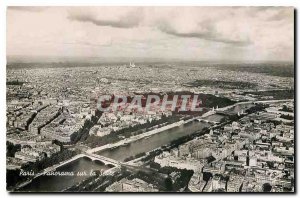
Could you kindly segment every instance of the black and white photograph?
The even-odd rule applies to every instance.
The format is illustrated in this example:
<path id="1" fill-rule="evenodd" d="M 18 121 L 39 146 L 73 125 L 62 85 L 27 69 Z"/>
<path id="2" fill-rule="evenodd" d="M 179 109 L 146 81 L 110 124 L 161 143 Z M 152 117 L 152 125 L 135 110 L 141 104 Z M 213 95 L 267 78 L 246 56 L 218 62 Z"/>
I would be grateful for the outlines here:
<path id="1" fill-rule="evenodd" d="M 94 6 L 73 6 L 24 6 L 12 5 L 6 7 L 6 66 L 6 89 L 6 100 L 1 103 L 6 104 L 6 121 L 2 120 L 6 134 L 6 191 L 13 193 L 47 193 L 58 192 L 63 193 L 88 192 L 109 194 L 118 192 L 145 193 L 222 193 L 296 193 L 296 156 L 295 99 L 296 91 L 295 32 L 296 8 L 292 6 Z"/>

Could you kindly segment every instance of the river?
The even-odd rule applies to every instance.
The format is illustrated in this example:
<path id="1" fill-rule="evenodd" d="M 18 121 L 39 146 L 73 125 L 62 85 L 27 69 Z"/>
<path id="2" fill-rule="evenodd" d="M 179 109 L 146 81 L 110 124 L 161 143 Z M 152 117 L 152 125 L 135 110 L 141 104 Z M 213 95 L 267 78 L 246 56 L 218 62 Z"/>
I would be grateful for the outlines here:
<path id="1" fill-rule="evenodd" d="M 120 161 L 124 161 L 128 157 L 134 156 L 140 153 L 147 152 L 167 144 L 181 137 L 195 133 L 197 131 L 201 130 L 206 127 L 210 127 L 210 124 L 202 122 L 195 121 L 188 123 L 183 125 L 166 130 L 164 132 L 158 133 L 146 138 L 138 140 L 127 145 L 101 151 L 97 152 L 97 154 L 110 158 Z M 228 110 L 236 113 L 254 106 L 253 104 L 242 104 L 233 107 Z M 210 121 L 214 121 L 218 122 L 225 116 L 215 114 L 204 118 L 205 119 Z"/>
<path id="2" fill-rule="evenodd" d="M 241 111 L 242 110 L 244 110 L 245 112 L 245 110 L 250 108 L 256 105 L 253 104 L 251 103 L 249 104 L 243 104 L 237 105 L 227 110 L 229 111 L 233 111 L 231 112 L 237 113 Z"/>
<path id="3" fill-rule="evenodd" d="M 97 154 L 120 161 L 123 161 L 127 158 L 143 152 L 147 152 L 164 145 L 168 144 L 172 141 L 184 136 L 192 134 L 206 127 L 210 126 L 210 124 L 204 122 L 192 121 L 192 122 L 184 124 L 153 135 L 149 137 L 144 138 L 131 143 L 125 146 L 121 146 L 116 148 L 100 151 Z M 54 192 L 63 190 L 81 181 L 87 177 L 77 176 L 41 176 L 34 179 L 32 182 L 19 190 L 26 191 L 42 192 L 49 191 Z M 103 169 L 107 171 L 108 167 L 97 163 L 86 158 L 80 158 L 68 164 L 58 168 L 57 170 L 62 172 L 66 171 L 70 172 L 71 171 L 77 172 L 82 171 L 90 172 L 92 170 L 98 170 Z M 244 104 L 242 105 L 238 105 L 230 109 L 232 111 L 236 113 L 242 109 L 246 109 L 254 105 L 252 104 Z M 219 121 L 224 117 L 221 115 L 215 114 L 204 118 L 211 121 Z"/>
<path id="4" fill-rule="evenodd" d="M 102 170 L 100 169 L 106 170 L 110 167 L 103 165 L 97 161 L 93 161 L 88 158 L 84 157 L 73 161 L 69 163 L 58 168 L 54 171 L 61 172 L 73 172 L 76 174 L 84 171 L 88 174 L 85 176 L 51 176 L 43 175 L 36 178 L 30 183 L 20 189 L 19 190 L 19 191 L 36 192 L 58 192 L 63 190 L 77 183 L 78 183 L 88 177 L 89 177 L 90 171 L 94 170 Z"/>

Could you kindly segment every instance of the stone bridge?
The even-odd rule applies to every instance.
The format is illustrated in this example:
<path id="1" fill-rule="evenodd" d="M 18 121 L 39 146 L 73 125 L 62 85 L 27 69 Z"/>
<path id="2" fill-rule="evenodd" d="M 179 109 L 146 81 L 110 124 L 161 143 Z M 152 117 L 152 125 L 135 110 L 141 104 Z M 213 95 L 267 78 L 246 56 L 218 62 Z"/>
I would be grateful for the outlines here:
<path id="1" fill-rule="evenodd" d="M 200 118 L 195 119 L 200 122 L 203 122 L 213 124 L 219 124 L 219 122 L 213 121 L 208 120 Z"/>
<path id="2" fill-rule="evenodd" d="M 98 155 L 91 153 L 86 153 L 82 154 L 84 156 L 82 157 L 87 157 L 94 161 L 97 160 L 101 161 L 102 162 L 106 165 L 110 165 L 109 164 L 116 166 L 120 166 L 121 164 L 121 163 L 113 159 Z"/>

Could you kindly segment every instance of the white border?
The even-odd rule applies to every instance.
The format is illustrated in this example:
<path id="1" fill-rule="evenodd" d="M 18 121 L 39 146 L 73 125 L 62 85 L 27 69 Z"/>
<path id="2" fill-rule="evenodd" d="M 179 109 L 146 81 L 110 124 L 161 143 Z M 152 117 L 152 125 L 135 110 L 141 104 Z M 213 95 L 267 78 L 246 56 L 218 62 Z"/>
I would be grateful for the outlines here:
<path id="1" fill-rule="evenodd" d="M 195 5 L 202 6 L 296 6 L 296 0 L 278 0 L 274 1 L 268 0 L 263 1 L 261 0 L 225 0 L 227 1 L 221 0 L 166 0 L 162 1 L 158 0 L 151 0 L 153 1 L 147 0 L 142 1 L 140 0 L 100 0 L 102 1 L 96 0 L 74 0 L 70 1 L 66 0 L 50 0 L 46 1 L 36 0 L 10 0 L 5 2 L 6 5 L 13 5 L 44 6 L 48 5 L 55 6 L 59 6 L 70 5 L 75 6 L 94 5 L 117 6 L 121 5 L 132 6 L 179 6 L 197 6 Z"/>
<path id="2" fill-rule="evenodd" d="M 0 95 L 1 101 L 0 105 L 1 135 L 1 167 L 0 165 L 1 180 L 0 187 L 1 197 L 13 196 L 6 191 L 6 174 L 4 170 L 6 169 L 6 128 L 5 124 L 6 116 L 6 103 L 5 99 L 6 91 L 6 22 L 6 7 L 9 6 L 91 6 L 95 5 L 100 6 L 292 6 L 299 10 L 299 1 L 295 0 L 278 0 L 274 1 L 270 0 L 218 0 L 145 0 L 71 0 L 19 0 L 3 0 L 0 4 L 0 22 L 1 26 L 0 31 L 0 61 L 1 65 L 0 70 L 0 85 L 1 91 Z M 215 197 L 227 194 L 194 194 L 194 196 L 206 196 Z M 295 166 L 297 175 L 296 187 L 299 192 L 299 169 Z M 160 197 L 178 195 L 180 194 L 157 194 L 151 195 Z M 127 196 L 132 196 L 132 194 L 115 194 L 114 196 L 120 197 Z M 257 197 L 273 196 L 271 195 L 251 194 Z M 94 194 L 92 195 L 108 197 L 113 195 L 98 194 Z M 24 194 L 21 196 L 32 196 L 32 194 Z M 57 197 L 62 197 L 63 195 L 53 194 Z M 297 104 L 297 112 L 299 112 L 299 103 Z M 296 142 L 299 142 L 299 135 L 298 133 Z M 297 27 L 299 27 L 299 20 L 297 20 Z M 299 50 L 295 56 L 299 57 Z M 299 86 L 297 86 L 297 93 L 299 93 Z M 299 123 L 299 116 L 297 116 L 297 123 Z M 143 194 L 144 197 L 152 196 Z M 299 68 L 297 74 L 299 80 Z M 278 196 L 285 196 L 287 195 L 281 194 Z M 73 194 L 68 194 L 69 196 L 73 196 Z M 141 196 L 141 194 L 137 194 L 136 196 Z M 232 196 L 232 194 L 228 194 L 227 196 Z M 240 196 L 246 194 L 237 194 Z M 297 98 L 299 98 L 299 94 L 297 94 Z M 51 196 L 51 194 L 47 194 L 47 196 Z M 299 164 L 299 159 L 296 160 Z M 299 155 L 295 156 L 298 158 Z"/>

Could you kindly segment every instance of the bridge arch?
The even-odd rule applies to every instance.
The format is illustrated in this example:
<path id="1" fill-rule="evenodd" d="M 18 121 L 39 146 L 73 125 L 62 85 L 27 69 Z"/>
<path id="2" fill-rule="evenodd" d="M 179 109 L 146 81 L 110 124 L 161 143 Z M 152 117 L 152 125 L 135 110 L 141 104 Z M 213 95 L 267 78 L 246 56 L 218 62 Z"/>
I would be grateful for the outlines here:
<path id="1" fill-rule="evenodd" d="M 115 166 L 115 165 L 108 163 L 105 165 L 108 166 L 110 168 L 116 167 Z"/>
<path id="2" fill-rule="evenodd" d="M 106 165 L 104 162 L 98 159 L 93 159 L 93 163 L 94 162 L 97 164 L 102 165 Z"/>
<path id="3" fill-rule="evenodd" d="M 93 161 L 93 159 L 91 159 L 91 158 L 87 156 L 86 156 L 81 157 L 86 160 Z"/>

